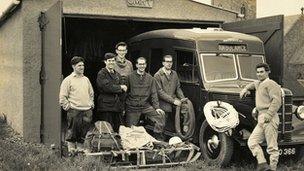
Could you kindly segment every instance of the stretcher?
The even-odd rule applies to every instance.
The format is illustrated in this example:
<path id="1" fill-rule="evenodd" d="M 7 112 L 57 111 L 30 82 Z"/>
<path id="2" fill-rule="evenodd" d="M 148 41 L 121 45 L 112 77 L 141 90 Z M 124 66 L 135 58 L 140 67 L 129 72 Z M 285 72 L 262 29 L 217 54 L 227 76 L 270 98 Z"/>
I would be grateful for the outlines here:
<path id="1" fill-rule="evenodd" d="M 103 151 L 97 152 L 93 152 L 85 153 L 86 156 L 96 156 L 109 158 L 109 163 L 111 168 L 139 168 L 158 167 L 162 167 L 178 165 L 182 165 L 191 163 L 195 161 L 199 158 L 201 154 L 198 147 L 193 144 L 189 143 L 185 143 L 182 145 L 177 147 L 173 146 L 169 147 L 153 149 L 144 149 L 122 150 L 124 149 L 118 150 Z"/>

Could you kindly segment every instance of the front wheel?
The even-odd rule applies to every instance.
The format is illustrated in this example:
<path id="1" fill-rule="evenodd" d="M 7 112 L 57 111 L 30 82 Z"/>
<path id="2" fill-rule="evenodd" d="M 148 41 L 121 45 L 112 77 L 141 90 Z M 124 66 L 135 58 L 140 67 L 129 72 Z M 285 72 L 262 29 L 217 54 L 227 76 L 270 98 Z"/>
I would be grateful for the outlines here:
<path id="1" fill-rule="evenodd" d="M 295 158 L 297 162 L 298 161 L 303 161 L 304 159 L 304 147 L 301 145 L 296 148 L 297 149 L 297 153 L 295 157 L 297 158 Z"/>
<path id="2" fill-rule="evenodd" d="M 221 133 L 217 132 L 210 127 L 206 120 L 205 120 L 200 128 L 199 143 L 202 153 L 203 158 L 204 158 L 207 163 L 212 165 L 227 166 L 231 160 L 231 159 L 233 152 L 233 143 L 230 137 L 228 137 L 225 133 Z"/>

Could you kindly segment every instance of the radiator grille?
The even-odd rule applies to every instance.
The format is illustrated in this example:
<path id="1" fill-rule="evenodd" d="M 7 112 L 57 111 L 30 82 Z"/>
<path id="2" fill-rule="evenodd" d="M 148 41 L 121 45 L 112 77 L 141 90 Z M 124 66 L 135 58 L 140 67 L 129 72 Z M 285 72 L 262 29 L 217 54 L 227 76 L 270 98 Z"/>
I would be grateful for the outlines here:
<path id="1" fill-rule="evenodd" d="M 282 106 L 279 111 L 278 113 L 280 118 L 279 131 L 279 140 L 290 141 L 291 141 L 292 129 L 293 131 L 292 122 L 292 105 L 293 101 L 292 98 L 292 94 L 289 90 L 285 89 L 283 89 L 282 92 L 284 92 L 285 96 L 283 99 L 285 100 L 283 101 L 282 102 Z"/>

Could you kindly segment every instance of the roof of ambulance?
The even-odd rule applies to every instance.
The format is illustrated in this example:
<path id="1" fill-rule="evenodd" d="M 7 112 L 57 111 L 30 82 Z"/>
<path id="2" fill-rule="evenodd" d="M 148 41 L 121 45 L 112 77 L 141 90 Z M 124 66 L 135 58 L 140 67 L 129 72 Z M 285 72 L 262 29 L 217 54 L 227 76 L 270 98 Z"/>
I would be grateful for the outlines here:
<path id="1" fill-rule="evenodd" d="M 145 40 L 149 39 L 162 38 L 174 39 L 191 40 L 195 41 L 204 40 L 221 40 L 234 39 L 241 40 L 254 41 L 258 41 L 262 42 L 260 39 L 254 36 L 249 35 L 241 33 L 226 31 L 220 30 L 222 31 L 216 31 L 216 29 L 206 29 L 195 28 L 191 29 L 168 29 L 156 30 L 143 33 L 133 37 L 129 40 L 129 43 Z"/>

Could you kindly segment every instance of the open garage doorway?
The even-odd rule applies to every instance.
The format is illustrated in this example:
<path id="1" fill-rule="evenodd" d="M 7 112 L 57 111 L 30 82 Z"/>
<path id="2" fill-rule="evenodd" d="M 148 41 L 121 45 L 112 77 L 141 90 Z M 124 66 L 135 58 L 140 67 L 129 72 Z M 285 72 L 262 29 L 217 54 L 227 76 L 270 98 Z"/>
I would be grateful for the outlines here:
<path id="1" fill-rule="evenodd" d="M 103 59 L 104 53 L 111 52 L 115 53 L 115 46 L 118 42 L 126 40 L 134 36 L 144 32 L 158 29 L 173 28 L 189 28 L 198 27 L 202 28 L 213 27 L 220 27 L 221 22 L 216 22 L 178 21 L 174 22 L 170 21 L 142 21 L 122 20 L 95 19 L 83 18 L 65 17 L 62 22 L 63 26 L 62 31 L 62 71 L 63 79 L 73 71 L 70 65 L 70 59 L 75 55 L 82 56 L 85 60 L 85 74 L 90 80 L 95 90 L 96 90 L 96 79 L 98 71 L 104 66 Z M 95 91 L 95 96 L 97 97 L 97 91 Z M 126 54 L 128 59 L 130 54 Z"/>
<path id="2" fill-rule="evenodd" d="M 105 53 L 110 52 L 115 53 L 115 46 L 118 42 L 127 40 L 132 37 L 141 33 L 153 30 L 169 28 L 190 28 L 197 27 L 201 28 L 214 27 L 221 27 L 222 22 L 187 21 L 138 21 L 123 19 L 96 19 L 81 17 L 75 17 L 65 16 L 62 20 L 62 74 L 63 78 L 67 77 L 72 71 L 70 64 L 71 58 L 76 55 L 85 58 L 85 74 L 90 80 L 94 89 L 95 95 L 95 107 L 97 102 L 98 92 L 96 86 L 96 79 L 98 71 L 105 66 L 103 62 L 103 57 Z M 63 132 L 66 125 L 66 114 L 63 110 L 62 120 Z M 93 121 L 95 121 L 96 108 L 93 112 Z M 126 58 L 130 59 L 129 53 Z M 64 141 L 64 133 L 62 139 Z"/>

